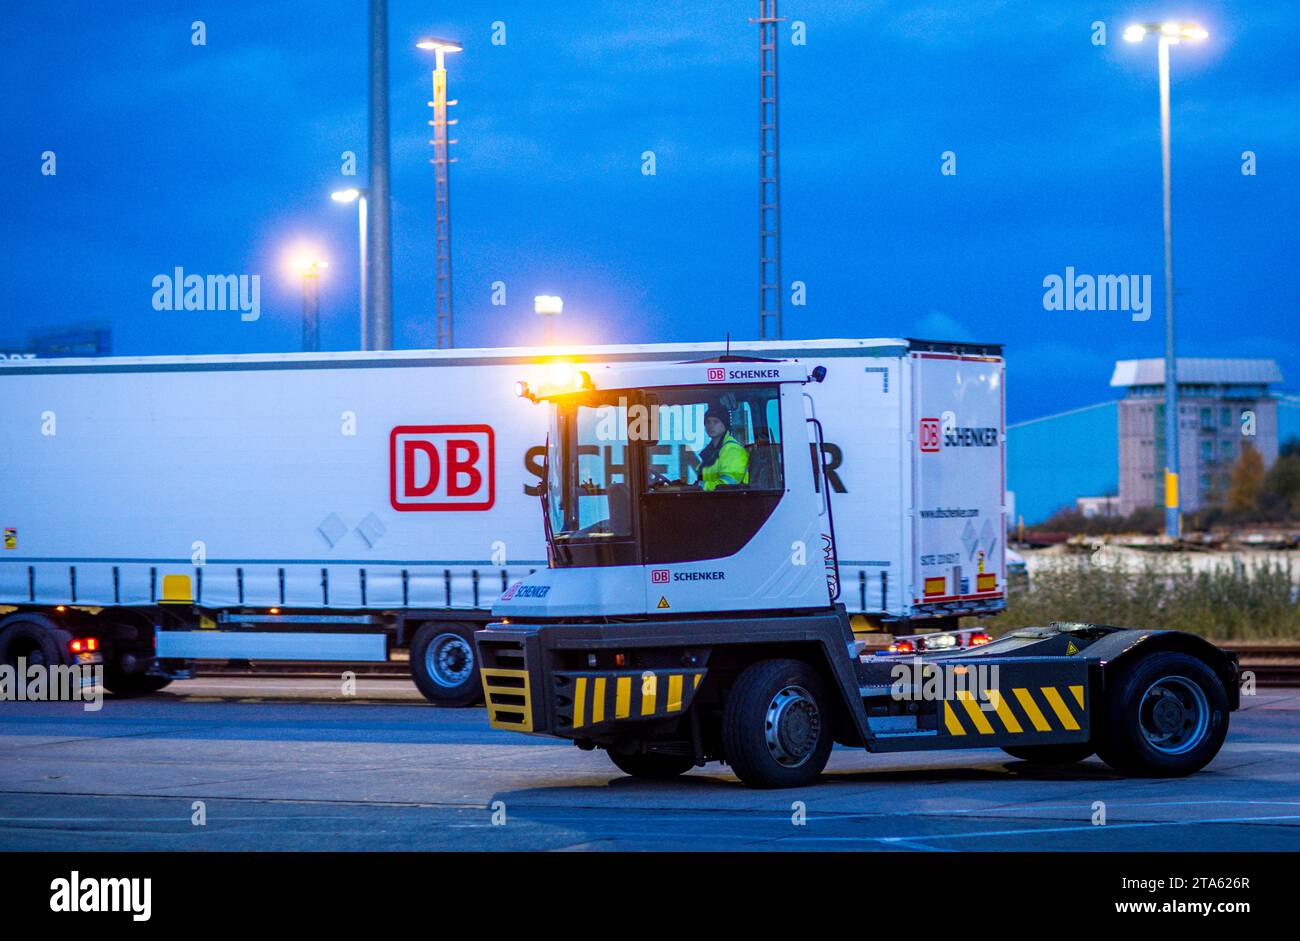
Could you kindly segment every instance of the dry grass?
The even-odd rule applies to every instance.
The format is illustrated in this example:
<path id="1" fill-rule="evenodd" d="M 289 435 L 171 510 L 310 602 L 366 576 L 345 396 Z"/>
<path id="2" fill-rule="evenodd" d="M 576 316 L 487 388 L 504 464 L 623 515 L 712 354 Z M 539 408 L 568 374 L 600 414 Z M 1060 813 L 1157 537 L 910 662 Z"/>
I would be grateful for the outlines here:
<path id="1" fill-rule="evenodd" d="M 1042 625 L 1054 620 L 1080 620 L 1131 627 L 1177 629 L 1221 640 L 1300 640 L 1300 612 L 1289 564 L 1267 561 L 1246 564 L 1229 561 L 1196 572 L 1186 561 L 1163 559 L 1144 560 L 1138 567 L 1114 561 L 1094 561 L 1085 556 L 1051 560 L 1035 570 L 1029 587 L 1011 592 L 1006 613 L 985 622 L 994 634 L 1029 625 Z"/>

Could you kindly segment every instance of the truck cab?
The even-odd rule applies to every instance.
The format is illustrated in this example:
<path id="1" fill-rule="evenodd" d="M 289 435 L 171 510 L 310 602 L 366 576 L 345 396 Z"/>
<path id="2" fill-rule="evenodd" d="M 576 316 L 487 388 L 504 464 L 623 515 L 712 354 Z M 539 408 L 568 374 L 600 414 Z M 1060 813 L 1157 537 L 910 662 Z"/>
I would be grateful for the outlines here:
<path id="1" fill-rule="evenodd" d="M 815 468 L 807 457 L 808 425 L 800 392 L 809 379 L 808 370 L 797 362 L 741 361 L 575 369 L 556 386 L 520 390 L 552 402 L 543 502 L 549 561 L 548 569 L 506 590 L 493 612 L 512 618 L 615 617 L 785 609 L 830 609 L 831 600 L 824 549 L 831 539 L 829 509 L 814 481 Z M 786 461 L 782 445 L 788 438 L 800 442 Z"/>
<path id="2" fill-rule="evenodd" d="M 832 503 L 813 388 L 828 372 L 796 361 L 725 358 L 703 362 L 571 366 L 537 389 L 521 382 L 518 393 L 551 409 L 542 511 L 549 566 L 508 587 L 492 610 L 498 620 L 475 634 L 490 722 L 498 729 L 566 738 L 585 749 L 602 748 L 625 774 L 669 778 L 716 759 L 728 763 L 743 783 L 763 787 L 799 786 L 817 780 L 835 743 L 881 752 L 994 746 L 1025 762 L 1070 763 L 1097 753 L 1115 768 L 1138 774 L 1185 774 L 1200 768 L 1219 751 L 1238 700 L 1236 658 L 1189 634 L 1063 622 L 1014 632 L 976 648 L 929 652 L 908 658 L 865 653 L 842 604 Z M 981 543 L 954 527 L 951 539 L 981 561 L 975 592 L 953 591 L 963 577 L 915 575 L 944 605 L 968 600 L 985 587 Z M 854 520 L 905 512 L 902 507 L 855 506 Z M 956 447 L 989 440 L 954 422 Z M 942 437 L 925 438 L 923 417 L 921 449 L 942 447 Z M 947 483 L 958 496 L 971 475 Z"/>

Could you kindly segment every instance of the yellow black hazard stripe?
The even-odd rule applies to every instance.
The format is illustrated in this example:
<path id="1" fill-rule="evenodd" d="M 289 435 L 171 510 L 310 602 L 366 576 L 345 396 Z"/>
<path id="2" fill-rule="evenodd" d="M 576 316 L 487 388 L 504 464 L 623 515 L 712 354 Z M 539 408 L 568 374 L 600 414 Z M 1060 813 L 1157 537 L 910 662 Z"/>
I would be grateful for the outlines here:
<path id="1" fill-rule="evenodd" d="M 704 677 L 703 670 L 686 673 L 645 671 L 640 673 L 570 675 L 566 678 L 572 683 L 571 706 L 572 728 L 578 729 L 612 720 L 642 719 L 666 716 L 682 712 Z M 560 710 L 561 715 L 570 711 L 562 706 Z"/>
<path id="2" fill-rule="evenodd" d="M 484 667 L 480 670 L 490 724 L 493 728 L 524 732 L 533 732 L 533 717 L 529 674 L 526 670 Z"/>
<path id="3" fill-rule="evenodd" d="M 980 700 L 969 690 L 957 690 L 956 699 L 943 701 L 943 724 L 948 734 L 955 737 L 962 736 L 1028 735 L 1079 731 L 1087 727 L 1086 689 L 1084 685 L 1011 687 L 1004 692 L 994 689 L 986 691 L 985 698 Z"/>

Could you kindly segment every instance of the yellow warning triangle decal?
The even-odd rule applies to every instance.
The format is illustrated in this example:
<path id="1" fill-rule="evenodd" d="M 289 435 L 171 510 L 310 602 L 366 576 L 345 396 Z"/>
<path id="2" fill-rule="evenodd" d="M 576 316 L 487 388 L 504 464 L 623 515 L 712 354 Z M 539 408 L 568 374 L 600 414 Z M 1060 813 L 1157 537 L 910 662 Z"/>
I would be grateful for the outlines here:
<path id="1" fill-rule="evenodd" d="M 1068 655 L 1073 655 L 1078 652 L 1079 649 L 1071 639 L 1067 644 L 1066 653 Z"/>
<path id="2" fill-rule="evenodd" d="M 670 607 L 669 603 L 667 601 L 665 596 L 661 596 L 657 606 L 660 609 L 666 609 Z"/>

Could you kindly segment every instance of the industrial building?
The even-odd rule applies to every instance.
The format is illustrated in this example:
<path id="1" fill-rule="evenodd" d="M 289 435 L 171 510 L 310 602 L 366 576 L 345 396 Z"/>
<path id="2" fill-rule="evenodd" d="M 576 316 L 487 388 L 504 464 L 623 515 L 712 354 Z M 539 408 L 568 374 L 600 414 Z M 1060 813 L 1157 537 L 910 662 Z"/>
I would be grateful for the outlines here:
<path id="1" fill-rule="evenodd" d="M 1193 512 L 1220 500 L 1227 491 L 1230 471 L 1246 444 L 1255 447 L 1268 467 L 1277 459 L 1279 446 L 1277 399 L 1269 387 L 1282 381 L 1281 371 L 1273 359 L 1226 359 L 1178 358 L 1180 501 L 1183 512 Z M 1165 432 L 1164 362 L 1161 358 L 1117 361 L 1110 385 L 1127 391 L 1118 408 L 1120 514 L 1126 515 L 1141 507 L 1164 505 Z"/>
<path id="2" fill-rule="evenodd" d="M 1039 524 L 1060 509 L 1076 508 L 1090 516 L 1103 512 L 1127 515 L 1139 507 L 1163 505 L 1162 479 L 1164 466 L 1163 359 L 1117 361 L 1110 384 L 1126 391 L 1125 397 L 1008 425 L 1008 489 L 1015 495 L 1011 523 Z M 1284 378 L 1272 359 L 1213 359 L 1179 358 L 1181 428 L 1180 449 L 1180 497 L 1184 512 L 1194 511 L 1223 494 L 1230 469 L 1245 441 L 1257 448 L 1268 466 L 1277 458 L 1280 444 L 1300 436 L 1300 398 L 1271 389 Z M 1243 424 L 1243 412 L 1253 413 L 1253 417 Z M 1118 507 L 1104 498 L 1118 497 Z"/>

